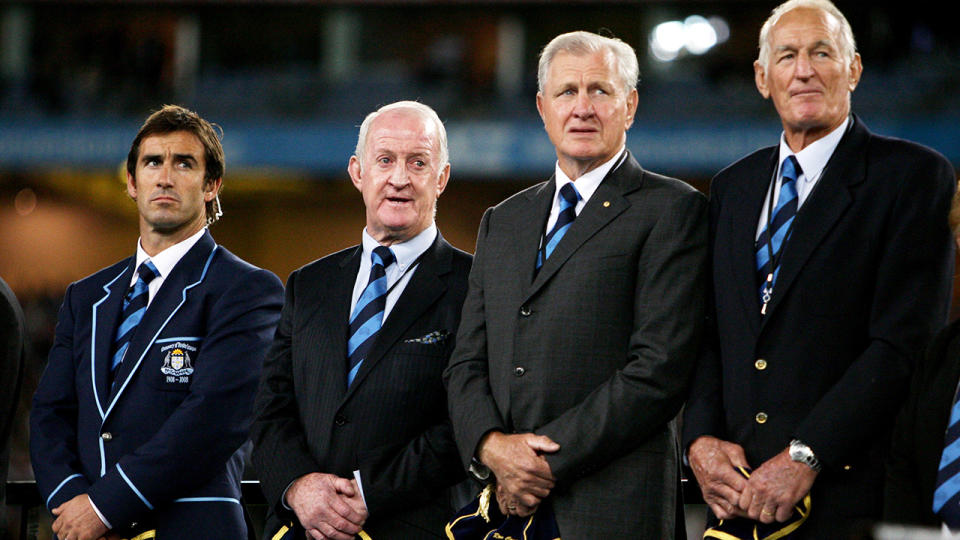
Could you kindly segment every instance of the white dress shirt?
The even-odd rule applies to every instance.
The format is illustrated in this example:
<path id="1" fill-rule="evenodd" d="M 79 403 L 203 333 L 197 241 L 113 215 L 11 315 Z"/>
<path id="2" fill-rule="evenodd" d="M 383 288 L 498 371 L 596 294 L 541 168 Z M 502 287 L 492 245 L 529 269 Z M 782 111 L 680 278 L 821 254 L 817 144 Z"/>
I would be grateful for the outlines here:
<path id="1" fill-rule="evenodd" d="M 148 285 L 148 305 L 152 301 L 165 279 L 172 271 L 175 266 L 203 235 L 206 230 L 205 226 L 189 237 L 165 249 L 153 257 L 149 256 L 143 249 L 140 241 L 138 239 L 135 269 L 130 282 L 131 287 L 136 283 L 138 276 L 136 270 L 144 261 L 149 259 L 158 271 L 158 275 Z"/>
<path id="2" fill-rule="evenodd" d="M 769 186 L 758 225 L 755 238 L 758 238 L 767 225 L 767 216 L 770 207 L 776 208 L 780 190 L 780 169 L 784 160 L 791 155 L 795 155 L 803 174 L 795 182 L 798 199 L 798 211 L 813 190 L 822 175 L 824 169 L 846 131 L 851 124 L 849 116 L 842 124 L 825 136 L 812 143 L 799 152 L 794 153 L 786 142 L 785 135 L 781 135 L 778 164 L 774 173 L 773 180 L 770 184 L 773 189 L 773 204 L 768 203 L 771 196 Z"/>
<path id="3" fill-rule="evenodd" d="M 573 182 L 576 189 L 581 197 L 575 208 L 576 215 L 578 215 L 609 172 L 619 166 L 626 158 L 625 148 L 622 149 L 611 159 L 573 181 L 561 170 L 558 161 L 555 167 L 555 183 L 553 200 L 545 231 L 551 231 L 558 218 L 560 208 L 558 194 L 561 187 L 569 182 Z"/>
<path id="4" fill-rule="evenodd" d="M 385 269 L 388 293 L 386 299 L 383 320 L 385 321 L 414 273 L 420 257 L 434 242 L 438 233 L 435 223 L 431 223 L 427 228 L 409 240 L 389 246 L 397 261 Z M 363 252 L 352 296 L 350 310 L 351 317 L 358 301 L 368 283 L 371 265 L 371 252 L 380 245 L 364 228 L 362 235 L 362 246 Z"/>

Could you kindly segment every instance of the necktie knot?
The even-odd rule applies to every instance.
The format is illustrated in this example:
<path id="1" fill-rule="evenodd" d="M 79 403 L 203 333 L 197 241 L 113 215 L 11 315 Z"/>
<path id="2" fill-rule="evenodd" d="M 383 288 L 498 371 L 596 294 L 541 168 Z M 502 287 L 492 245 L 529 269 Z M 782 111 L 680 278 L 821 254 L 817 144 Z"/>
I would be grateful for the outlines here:
<path id="1" fill-rule="evenodd" d="M 802 172 L 802 170 L 794 154 L 785 158 L 781 166 L 781 176 L 784 180 L 784 184 L 787 180 L 796 181 Z"/>
<path id="2" fill-rule="evenodd" d="M 575 206 L 581 197 L 573 182 L 568 182 L 562 186 L 559 191 L 559 197 L 562 210 L 570 206 Z"/>
<path id="3" fill-rule="evenodd" d="M 145 260 L 138 268 L 138 279 L 143 281 L 147 285 L 160 274 L 159 272 L 151 260 Z"/>
<path id="4" fill-rule="evenodd" d="M 391 250 L 385 246 L 378 246 L 371 252 L 371 259 L 372 265 L 380 265 L 385 269 L 395 262 L 396 258 Z"/>

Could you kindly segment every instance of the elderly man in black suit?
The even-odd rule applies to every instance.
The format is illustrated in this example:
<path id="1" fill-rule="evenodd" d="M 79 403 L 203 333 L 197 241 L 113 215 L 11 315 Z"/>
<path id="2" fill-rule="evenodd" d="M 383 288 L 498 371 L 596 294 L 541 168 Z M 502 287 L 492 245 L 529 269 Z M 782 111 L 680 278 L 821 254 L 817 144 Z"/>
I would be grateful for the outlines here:
<path id="1" fill-rule="evenodd" d="M 955 320 L 940 331 L 926 349 L 914 375 L 906 401 L 895 426 L 888 464 L 884 498 L 884 520 L 892 523 L 931 526 L 960 531 L 960 490 L 957 485 L 957 475 L 960 470 L 960 412 L 958 388 L 960 377 L 960 320 Z M 954 195 L 949 221 L 956 242 L 960 247 L 960 191 Z"/>
<path id="2" fill-rule="evenodd" d="M 442 538 L 444 522 L 453 512 L 450 487 L 464 477 L 454 445 L 441 375 L 452 350 L 472 257 L 445 242 L 434 222 L 437 199 L 447 186 L 450 170 L 444 126 L 434 111 L 424 104 L 406 101 L 385 106 L 365 118 L 347 171 L 363 197 L 367 216 L 361 244 L 323 258 L 295 271 L 289 278 L 280 326 L 266 362 L 256 405 L 259 415 L 253 425 L 254 462 L 273 515 L 267 525 L 268 538 L 274 538 L 278 531 L 294 531 L 293 537 L 348 539 L 358 535 L 364 538 Z"/>
<path id="3" fill-rule="evenodd" d="M 487 210 L 482 220 L 457 346 L 446 373 L 451 415 L 463 464 L 491 471 L 497 482 L 499 507 L 506 514 L 525 516 L 535 512 L 545 500 L 551 503 L 562 538 L 673 538 L 677 526 L 679 457 L 674 420 L 686 393 L 700 334 L 705 294 L 706 203 L 703 196 L 682 182 L 643 170 L 624 145 L 638 103 L 636 55 L 627 43 L 585 32 L 574 32 L 556 37 L 541 52 L 537 106 L 557 156 L 554 176 Z"/>
<path id="4" fill-rule="evenodd" d="M 0 434 L 0 509 L 5 503 L 5 485 L 7 477 L 9 453 L 9 438 L 15 419 L 14 415 L 18 401 L 23 370 L 25 334 L 25 324 L 23 312 L 13 292 L 4 281 L 0 278 L 0 382 Z M 5 525 L 5 518 L 0 515 L 0 528 Z"/>
<path id="5" fill-rule="evenodd" d="M 851 111 L 851 94 L 861 77 L 862 66 L 848 21 L 829 0 L 789 0 L 775 9 L 760 32 L 760 55 L 754 66 L 757 89 L 774 103 L 784 130 L 779 144 L 755 152 L 718 173 L 711 184 L 712 322 L 684 417 L 684 443 L 691 466 L 711 511 L 718 518 L 744 517 L 767 524 L 793 519 L 793 506 L 810 492 L 813 510 L 796 534 L 804 538 L 842 538 L 852 529 L 881 515 L 883 466 L 894 416 L 912 368 L 912 356 L 946 320 L 953 256 L 946 218 L 954 186 L 954 171 L 942 156 L 915 143 L 874 135 Z M 737 466 L 754 468 L 748 481 L 735 471 Z"/>

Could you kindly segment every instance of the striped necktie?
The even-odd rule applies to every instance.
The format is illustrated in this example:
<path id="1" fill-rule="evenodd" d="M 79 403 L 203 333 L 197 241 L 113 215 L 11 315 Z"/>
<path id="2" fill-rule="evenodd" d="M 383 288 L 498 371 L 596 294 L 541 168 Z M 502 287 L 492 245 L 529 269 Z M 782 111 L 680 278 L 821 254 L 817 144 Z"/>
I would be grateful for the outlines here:
<path id="1" fill-rule="evenodd" d="M 347 355 L 349 360 L 348 385 L 352 384 L 362 362 L 366 357 L 375 341 L 377 333 L 381 327 L 386 303 L 387 291 L 387 280 L 385 270 L 396 260 L 392 251 L 384 246 L 377 246 L 371 254 L 371 267 L 368 283 L 357 301 L 349 322 L 349 334 Z"/>
<path id="2" fill-rule="evenodd" d="M 113 346 L 114 353 L 112 357 L 111 369 L 110 373 L 112 377 L 122 362 L 130 341 L 147 308 L 149 296 L 148 286 L 151 281 L 160 275 L 152 261 L 146 260 L 137 268 L 138 277 L 135 283 L 128 291 L 123 300 L 123 309 L 121 315 L 121 323 L 117 328 L 116 334 Z"/>
<path id="3" fill-rule="evenodd" d="M 760 284 L 760 299 L 764 306 L 770 301 L 774 285 L 778 274 L 783 248 L 789 239 L 792 225 L 798 209 L 798 199 L 796 187 L 796 182 L 802 171 L 795 157 L 791 155 L 784 160 L 781 166 L 781 184 L 779 196 L 776 206 L 768 217 L 767 225 L 758 237 L 756 244 L 756 269 L 758 280 Z"/>
<path id="4" fill-rule="evenodd" d="M 932 508 L 934 513 L 939 515 L 945 525 L 954 530 L 960 529 L 960 390 L 955 395 L 944 442 L 944 446 L 939 464 Z"/>
<path id="5" fill-rule="evenodd" d="M 572 182 L 568 182 L 560 188 L 558 196 L 559 206 L 559 211 L 557 219 L 552 229 L 545 237 L 539 250 L 535 269 L 539 270 L 543 264 L 550 255 L 565 234 L 576 217 L 576 204 L 582 198 Z"/>

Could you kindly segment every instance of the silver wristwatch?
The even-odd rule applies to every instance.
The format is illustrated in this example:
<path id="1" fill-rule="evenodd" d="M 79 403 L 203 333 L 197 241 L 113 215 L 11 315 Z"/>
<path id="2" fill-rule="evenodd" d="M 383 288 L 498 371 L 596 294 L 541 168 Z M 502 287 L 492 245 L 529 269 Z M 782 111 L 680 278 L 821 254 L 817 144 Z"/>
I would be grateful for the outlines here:
<path id="1" fill-rule="evenodd" d="M 802 463 L 808 466 L 816 472 L 820 471 L 822 466 L 810 447 L 797 439 L 793 439 L 790 443 L 789 448 L 789 453 L 790 457 L 793 461 Z"/>

